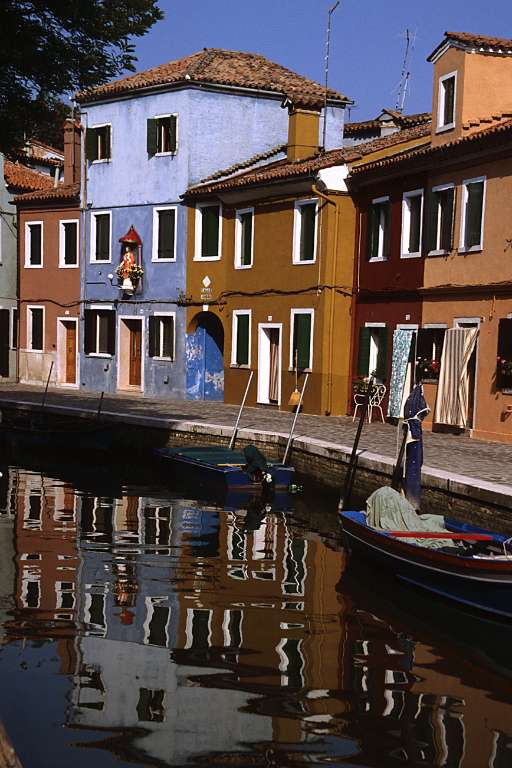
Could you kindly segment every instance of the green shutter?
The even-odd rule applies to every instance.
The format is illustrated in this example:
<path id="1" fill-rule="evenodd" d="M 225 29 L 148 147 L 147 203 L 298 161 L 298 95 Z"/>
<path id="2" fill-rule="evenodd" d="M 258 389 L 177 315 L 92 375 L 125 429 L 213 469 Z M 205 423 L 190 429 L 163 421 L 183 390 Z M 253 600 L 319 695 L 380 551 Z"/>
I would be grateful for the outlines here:
<path id="1" fill-rule="evenodd" d="M 77 263 L 77 223 L 64 223 L 64 263 L 67 265 L 73 265 Z"/>
<path id="2" fill-rule="evenodd" d="M 97 134 L 96 129 L 92 128 L 88 128 L 86 132 L 86 156 L 88 161 L 91 162 L 97 159 Z"/>
<path id="3" fill-rule="evenodd" d="M 371 204 L 368 209 L 367 216 L 367 259 L 369 260 L 377 257 L 378 253 L 378 206 L 374 204 Z"/>
<path id="4" fill-rule="evenodd" d="M 409 241 L 408 245 L 409 253 L 417 253 L 420 251 L 421 241 L 421 211 L 422 195 L 415 195 L 409 199 Z"/>
<path id="5" fill-rule="evenodd" d="M 202 258 L 214 257 L 219 255 L 219 216 L 220 212 L 218 204 L 213 206 L 206 206 L 201 208 L 202 224 L 202 231 L 201 254 Z"/>
<path id="6" fill-rule="evenodd" d="M 236 329 L 236 361 L 237 365 L 249 365 L 249 330 L 250 316 L 247 314 L 238 314 L 237 316 Z"/>
<path id="7" fill-rule="evenodd" d="M 386 201 L 388 202 L 383 203 L 384 215 L 384 231 L 383 254 L 383 258 L 388 259 L 390 255 L 391 237 L 391 205 L 390 201 Z"/>
<path id="8" fill-rule="evenodd" d="M 316 203 L 308 203 L 300 206 L 300 252 L 299 257 L 300 261 L 313 261 L 314 257 L 316 213 Z"/>
<path id="9" fill-rule="evenodd" d="M 149 156 L 155 155 L 157 151 L 157 139 L 158 121 L 155 119 L 151 118 L 147 120 L 147 152 Z"/>
<path id="10" fill-rule="evenodd" d="M 148 353 L 150 357 L 154 357 L 158 356 L 159 352 L 159 341 L 158 337 L 159 331 L 159 319 L 152 314 L 149 318 L 149 344 Z"/>
<path id="11" fill-rule="evenodd" d="M 297 369 L 302 370 L 311 367 L 311 314 L 298 313 L 294 315 L 293 352 L 293 360 L 297 359 Z"/>
<path id="12" fill-rule="evenodd" d="M 32 265 L 41 265 L 42 261 L 42 251 L 41 247 L 42 233 L 42 228 L 40 224 L 29 224 L 30 234 L 30 246 L 29 263 Z"/>
<path id="13" fill-rule="evenodd" d="M 452 250 L 454 246 L 455 236 L 455 212 L 457 196 L 457 188 L 453 187 L 446 191 L 446 214 L 447 222 L 446 224 L 447 236 L 445 244 L 445 250 Z"/>
<path id="14" fill-rule="evenodd" d="M 427 229 L 427 253 L 437 250 L 438 213 L 440 201 L 439 194 L 430 190 L 427 197 L 426 215 Z"/>
<path id="15" fill-rule="evenodd" d="M 380 327 L 372 329 L 377 332 L 378 340 L 378 351 L 376 371 L 376 379 L 383 381 L 386 379 L 387 369 L 387 343 L 388 329 L 385 327 Z"/>
<path id="16" fill-rule="evenodd" d="M 96 215 L 95 221 L 96 231 L 96 261 L 109 261 L 110 255 L 110 218 L 109 214 Z"/>
<path id="17" fill-rule="evenodd" d="M 96 351 L 95 346 L 96 312 L 91 310 L 85 310 L 84 315 L 84 350 L 85 354 L 90 354 Z"/>
<path id="18" fill-rule="evenodd" d="M 162 353 L 164 357 L 174 360 L 174 337 L 175 333 L 174 328 L 174 316 L 166 316 L 160 318 L 161 322 L 160 327 L 162 330 L 163 335 L 162 348 Z"/>
<path id="19" fill-rule="evenodd" d="M 467 185 L 467 198 L 466 209 L 465 232 L 465 241 L 464 246 L 467 248 L 480 245 L 481 240 L 484 182 L 475 182 Z"/>
<path id="20" fill-rule="evenodd" d="M 171 115 L 169 118 L 169 147 L 170 147 L 169 151 L 174 152 L 176 151 L 177 143 L 177 119 L 175 115 Z"/>
<path id="21" fill-rule="evenodd" d="M 111 355 L 115 355 L 115 335 L 116 313 L 110 310 L 106 312 L 107 318 L 108 327 L 107 336 L 107 353 Z"/>
<path id="22" fill-rule="evenodd" d="M 162 211 L 158 211 L 158 240 L 157 257 L 160 259 L 173 259 L 175 247 L 175 210 L 166 210 Z"/>
<path id="23" fill-rule="evenodd" d="M 358 363 L 357 369 L 359 376 L 365 377 L 369 375 L 369 364 L 370 348 L 371 328 L 360 326 L 359 336 Z"/>
<path id="24" fill-rule="evenodd" d="M 253 212 L 250 211 L 240 214 L 241 238 L 241 266 L 250 266 L 252 263 L 252 238 L 253 216 Z"/>
<path id="25" fill-rule="evenodd" d="M 38 351 L 44 349 L 43 330 L 43 310 L 39 308 L 31 308 L 31 349 Z"/>

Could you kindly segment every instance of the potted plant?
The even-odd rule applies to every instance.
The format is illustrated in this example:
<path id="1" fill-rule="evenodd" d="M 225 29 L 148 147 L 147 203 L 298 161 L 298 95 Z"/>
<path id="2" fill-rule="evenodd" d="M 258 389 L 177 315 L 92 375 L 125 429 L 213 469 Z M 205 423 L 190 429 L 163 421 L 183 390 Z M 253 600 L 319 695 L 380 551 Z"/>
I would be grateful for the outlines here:
<path id="1" fill-rule="evenodd" d="M 438 381 L 440 372 L 440 362 L 437 360 L 424 357 L 419 357 L 416 362 L 416 377 L 418 381 L 430 381 L 434 382 Z"/>
<path id="2" fill-rule="evenodd" d="M 143 277 L 144 273 L 143 267 L 135 263 L 130 264 L 122 263 L 116 268 L 116 274 L 119 280 L 123 282 L 121 288 L 127 292 L 133 292 L 137 287 L 139 280 Z"/>
<path id="3" fill-rule="evenodd" d="M 503 389 L 512 389 L 512 359 L 498 356 L 497 361 L 497 387 Z"/>

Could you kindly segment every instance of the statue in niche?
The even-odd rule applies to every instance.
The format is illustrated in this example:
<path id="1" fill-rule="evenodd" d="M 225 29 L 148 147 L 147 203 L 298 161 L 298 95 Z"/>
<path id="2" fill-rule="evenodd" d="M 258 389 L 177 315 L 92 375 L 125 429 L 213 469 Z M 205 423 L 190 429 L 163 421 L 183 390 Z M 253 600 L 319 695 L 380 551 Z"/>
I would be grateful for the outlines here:
<path id="1" fill-rule="evenodd" d="M 142 241 L 132 225 L 127 233 L 119 239 L 121 246 L 121 260 L 116 270 L 117 276 L 121 282 L 121 290 L 129 294 L 133 294 L 140 279 L 143 275 L 144 271 L 140 263 Z"/>

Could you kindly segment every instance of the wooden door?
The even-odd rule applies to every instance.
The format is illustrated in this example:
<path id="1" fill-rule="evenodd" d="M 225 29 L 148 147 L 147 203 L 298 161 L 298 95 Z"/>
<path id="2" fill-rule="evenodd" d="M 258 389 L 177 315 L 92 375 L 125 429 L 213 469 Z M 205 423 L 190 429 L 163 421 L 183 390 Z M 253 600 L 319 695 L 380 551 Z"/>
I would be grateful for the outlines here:
<path id="1" fill-rule="evenodd" d="M 65 348 L 66 352 L 65 365 L 65 383 L 70 384 L 76 384 L 76 361 L 77 353 L 76 323 L 72 322 L 65 322 Z"/>
<path id="2" fill-rule="evenodd" d="M 130 341 L 129 366 L 129 385 L 136 386 L 141 386 L 142 345 L 142 327 L 140 321 L 130 321 L 129 325 Z"/>
<path id="3" fill-rule="evenodd" d="M 0 309 L 0 376 L 5 377 L 9 377 L 9 355 L 10 333 L 10 313 L 8 309 Z"/>

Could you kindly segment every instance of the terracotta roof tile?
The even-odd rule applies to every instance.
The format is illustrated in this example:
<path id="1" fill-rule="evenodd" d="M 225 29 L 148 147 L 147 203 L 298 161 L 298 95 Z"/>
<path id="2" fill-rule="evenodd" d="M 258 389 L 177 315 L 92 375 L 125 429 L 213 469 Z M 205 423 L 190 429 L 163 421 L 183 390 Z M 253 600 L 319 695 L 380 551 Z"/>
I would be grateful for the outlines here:
<path id="1" fill-rule="evenodd" d="M 463 32 L 446 32 L 442 41 L 428 57 L 427 61 L 431 61 L 439 51 L 446 43 L 451 41 L 470 48 L 475 48 L 479 50 L 497 55 L 504 54 L 512 54 L 512 39 L 487 36 L 478 34 Z"/>
<path id="2" fill-rule="evenodd" d="M 427 123 L 431 121 L 431 113 L 426 112 L 407 115 L 403 115 L 395 110 L 385 109 L 383 111 L 391 116 L 400 128 L 408 128 L 417 125 Z M 365 132 L 369 130 L 376 130 L 380 128 L 383 122 L 377 118 L 369 120 L 357 122 L 350 122 L 345 124 L 344 129 L 344 135 L 349 136 L 357 135 Z"/>
<path id="3" fill-rule="evenodd" d="M 16 192 L 26 192 L 41 189 L 53 188 L 54 184 L 53 178 L 48 175 L 37 172 L 17 162 L 15 163 L 5 159 L 4 162 L 4 173 L 5 183 Z"/>
<path id="4" fill-rule="evenodd" d="M 287 145 L 281 145 L 262 153 L 257 154 L 246 160 L 233 165 L 225 169 L 219 170 L 207 177 L 201 180 L 200 184 L 218 180 L 225 177 L 231 176 L 241 171 L 252 167 L 281 153 L 286 153 L 287 149 Z"/>
<path id="5" fill-rule="evenodd" d="M 398 156 L 393 156 L 360 165 L 352 169 L 351 176 L 364 174 L 377 169 L 390 167 L 420 158 L 432 156 L 433 157 L 442 156 L 455 150 L 460 147 L 464 148 L 474 142 L 490 140 L 496 138 L 501 147 L 504 138 L 501 134 L 510 134 L 509 138 L 512 138 L 512 120 L 506 120 L 508 121 L 495 124 L 483 130 L 471 133 L 463 136 L 450 142 L 435 146 L 429 145 L 425 147 L 418 147 L 413 149 Z"/>
<path id="6" fill-rule="evenodd" d="M 261 55 L 252 53 L 211 48 L 206 48 L 202 51 L 184 58 L 166 63 L 145 71 L 120 79 L 99 87 L 80 92 L 76 96 L 78 102 L 97 101 L 150 87 L 174 84 L 191 85 L 198 83 L 221 85 L 268 91 L 288 97 L 293 102 L 304 106 L 319 107 L 324 103 L 325 88 L 319 84 L 267 59 Z M 328 93 L 329 100 L 343 104 L 349 101 L 346 97 L 329 88 Z"/>
<path id="7" fill-rule="evenodd" d="M 61 185 L 47 189 L 42 189 L 18 195 L 14 198 L 16 203 L 30 202 L 31 201 L 42 202 L 56 200 L 75 200 L 78 204 L 80 193 L 80 183 L 69 185 Z"/>
<path id="8" fill-rule="evenodd" d="M 248 170 L 221 181 L 196 185 L 188 190 L 184 197 L 208 194 L 220 191 L 304 176 L 311 176 L 321 169 L 344 163 L 353 162 L 368 154 L 390 147 L 419 138 L 430 136 L 430 126 L 420 125 L 393 134 L 351 147 L 340 148 L 316 154 L 302 160 L 292 161 L 286 159 Z"/>

